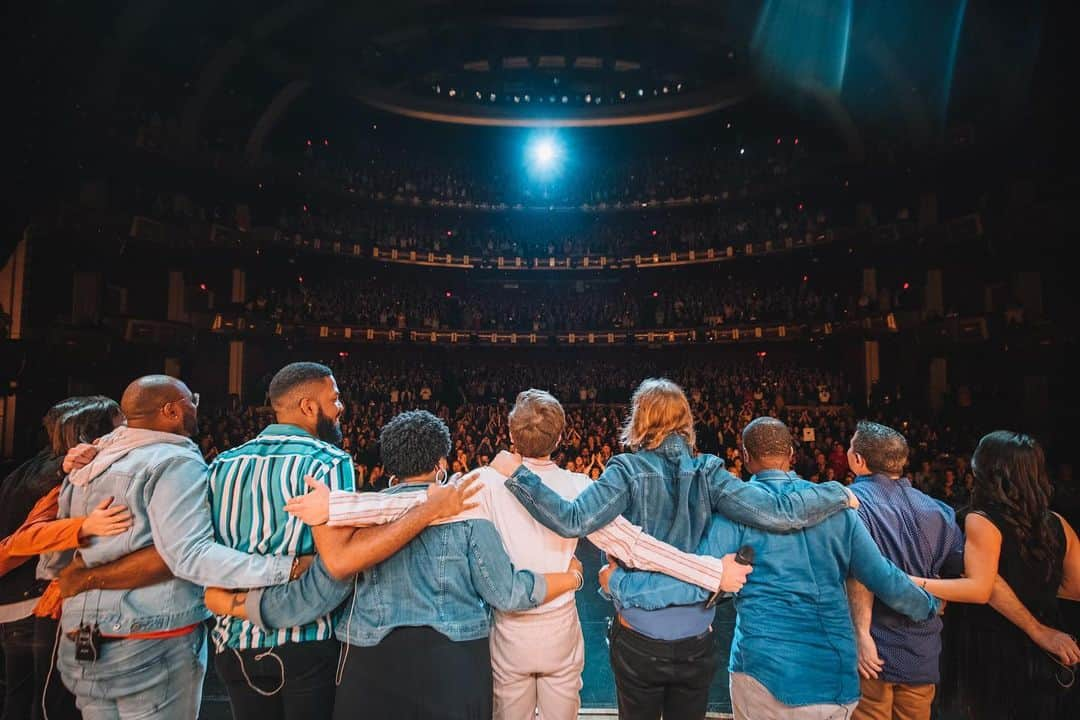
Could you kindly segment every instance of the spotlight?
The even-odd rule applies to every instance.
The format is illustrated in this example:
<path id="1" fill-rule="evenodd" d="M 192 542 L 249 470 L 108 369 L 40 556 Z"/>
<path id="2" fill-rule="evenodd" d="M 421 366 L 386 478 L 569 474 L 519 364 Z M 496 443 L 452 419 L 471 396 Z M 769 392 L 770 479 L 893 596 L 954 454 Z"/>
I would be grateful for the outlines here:
<path id="1" fill-rule="evenodd" d="M 490 102 L 495 102 L 497 98 L 497 97 L 496 93 L 490 93 L 489 98 Z"/>
<path id="2" fill-rule="evenodd" d="M 625 91 L 621 90 L 620 90 L 618 95 L 620 100 L 625 100 L 627 96 Z"/>
<path id="3" fill-rule="evenodd" d="M 475 96 L 477 100 L 483 99 L 480 91 L 475 91 Z"/>
<path id="4" fill-rule="evenodd" d="M 640 89 L 640 87 L 637 92 L 639 97 L 643 97 L 645 92 L 644 89 Z"/>
<path id="5" fill-rule="evenodd" d="M 561 99 L 562 103 L 564 103 L 564 104 L 568 102 L 568 97 L 565 95 L 563 95 Z"/>
<path id="6" fill-rule="evenodd" d="M 557 168 L 562 156 L 562 149 L 553 135 L 545 135 L 536 138 L 530 142 L 527 148 L 527 153 L 533 172 L 540 174 L 552 174 Z"/>
<path id="7" fill-rule="evenodd" d="M 745 155 L 745 148 L 740 148 L 739 153 L 740 156 Z"/>
<path id="8" fill-rule="evenodd" d="M 664 94 L 668 94 L 669 92 L 669 88 L 666 84 L 662 87 L 662 91 Z"/>
<path id="9" fill-rule="evenodd" d="M 530 97 L 527 93 L 523 98 L 526 103 L 529 103 L 530 101 Z"/>
<path id="10" fill-rule="evenodd" d="M 448 90 L 448 96 L 451 97 L 455 97 L 457 93 L 456 94 L 456 89 L 452 88 Z"/>
<path id="11" fill-rule="evenodd" d="M 585 102 L 587 103 L 591 103 L 592 101 L 592 97 L 591 93 L 585 95 Z"/>
<path id="12" fill-rule="evenodd" d="M 513 102 L 516 104 L 520 102 L 520 97 L 516 95 L 514 96 L 513 97 Z"/>

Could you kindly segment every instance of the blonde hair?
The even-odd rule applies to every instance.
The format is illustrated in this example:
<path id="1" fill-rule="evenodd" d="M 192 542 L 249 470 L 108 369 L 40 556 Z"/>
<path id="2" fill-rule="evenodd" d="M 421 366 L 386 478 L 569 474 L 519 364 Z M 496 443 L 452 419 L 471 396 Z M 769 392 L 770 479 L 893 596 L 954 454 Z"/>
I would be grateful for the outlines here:
<path id="1" fill-rule="evenodd" d="M 519 393 L 509 414 L 509 427 L 516 450 L 525 457 L 543 457 L 551 454 L 556 447 L 565 427 L 565 412 L 556 398 L 546 391 L 529 389 Z"/>
<path id="2" fill-rule="evenodd" d="M 687 398 L 681 387 L 666 378 L 648 378 L 639 385 L 632 396 L 630 414 L 621 431 L 620 440 L 623 445 L 635 451 L 641 449 L 651 450 L 659 446 L 668 435 L 677 434 L 684 438 L 690 447 L 694 448 L 696 441 L 693 418 Z"/>

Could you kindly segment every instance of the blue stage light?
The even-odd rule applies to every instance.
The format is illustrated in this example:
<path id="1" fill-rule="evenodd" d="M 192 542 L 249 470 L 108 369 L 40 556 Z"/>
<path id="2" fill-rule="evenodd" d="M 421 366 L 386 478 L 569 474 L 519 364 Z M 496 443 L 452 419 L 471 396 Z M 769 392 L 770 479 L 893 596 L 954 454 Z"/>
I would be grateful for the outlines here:
<path id="1" fill-rule="evenodd" d="M 556 170 L 562 158 L 562 148 L 553 136 L 542 136 L 536 138 L 529 143 L 527 153 L 531 166 L 535 172 L 542 174 L 550 174 Z"/>

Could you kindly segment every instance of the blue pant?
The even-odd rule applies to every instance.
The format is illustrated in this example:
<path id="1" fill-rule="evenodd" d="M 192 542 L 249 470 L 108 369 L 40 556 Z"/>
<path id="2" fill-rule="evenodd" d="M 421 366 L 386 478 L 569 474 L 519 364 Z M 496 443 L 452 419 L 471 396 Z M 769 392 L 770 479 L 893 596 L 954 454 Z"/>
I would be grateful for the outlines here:
<path id="1" fill-rule="evenodd" d="M 99 658 L 93 662 L 80 662 L 74 658 L 75 642 L 66 638 L 62 640 L 57 664 L 65 684 L 73 693 L 84 720 L 134 720 L 144 718 L 160 720 L 192 720 L 198 716 L 207 663 L 206 628 L 200 624 L 193 632 L 180 637 L 161 640 L 125 640 L 103 643 Z"/>

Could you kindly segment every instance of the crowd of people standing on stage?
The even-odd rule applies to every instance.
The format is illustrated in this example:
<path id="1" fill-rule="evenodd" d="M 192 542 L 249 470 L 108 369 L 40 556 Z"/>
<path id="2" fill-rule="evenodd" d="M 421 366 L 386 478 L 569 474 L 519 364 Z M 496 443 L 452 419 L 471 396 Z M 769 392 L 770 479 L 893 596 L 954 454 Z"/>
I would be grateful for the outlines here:
<path id="1" fill-rule="evenodd" d="M 1041 445 L 1012 430 L 987 433 L 973 446 L 969 503 L 962 514 L 919 491 L 905 474 L 911 458 L 910 432 L 869 420 L 838 423 L 825 462 L 843 455 L 851 482 L 810 482 L 798 460 L 806 425 L 762 412 L 752 399 L 732 433 L 738 458 L 702 451 L 694 407 L 701 399 L 669 379 L 649 378 L 636 384 L 613 448 L 588 475 L 560 466 L 553 454 L 574 442 L 565 407 L 550 392 L 523 389 L 505 409 L 506 441 L 482 461 L 455 468 L 458 428 L 416 403 L 392 405 L 375 436 L 387 490 L 361 494 L 353 456 L 344 449 L 346 406 L 332 368 L 302 361 L 276 372 L 266 391 L 273 417 L 247 425 L 250 435 L 206 462 L 198 445 L 200 396 L 175 377 L 138 377 L 119 399 L 75 397 L 57 404 L 44 419 L 52 443 L 4 480 L 1 558 L 7 717 L 197 717 L 210 646 L 236 718 L 357 716 L 477 718 L 576 717 L 584 652 L 572 594 L 587 584 L 574 554 L 577 538 L 588 537 L 610 559 L 597 580 L 616 608 L 608 635 L 620 715 L 629 718 L 703 718 L 715 667 L 713 605 L 732 598 L 738 615 L 728 668 L 736 718 L 929 717 L 934 700 L 971 718 L 1064 718 L 1080 649 L 1064 625 L 1059 599 L 1080 600 L 1080 541 L 1066 519 L 1051 511 L 1051 483 Z"/>

